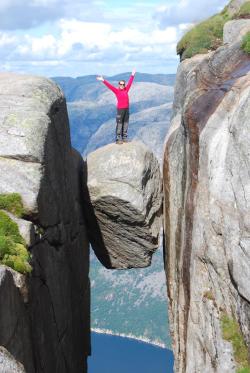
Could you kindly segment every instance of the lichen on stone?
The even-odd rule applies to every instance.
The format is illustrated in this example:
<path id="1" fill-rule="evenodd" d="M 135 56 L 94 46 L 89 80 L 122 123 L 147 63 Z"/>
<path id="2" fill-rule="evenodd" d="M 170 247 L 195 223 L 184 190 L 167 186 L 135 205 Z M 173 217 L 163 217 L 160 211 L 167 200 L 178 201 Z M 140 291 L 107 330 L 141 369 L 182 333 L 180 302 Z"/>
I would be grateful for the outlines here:
<path id="1" fill-rule="evenodd" d="M 238 366 L 236 373 L 250 373 L 250 364 L 248 354 L 248 349 L 238 323 L 235 319 L 229 316 L 228 314 L 224 313 L 221 318 L 221 324 L 223 339 L 231 343 L 233 348 L 234 358 Z"/>

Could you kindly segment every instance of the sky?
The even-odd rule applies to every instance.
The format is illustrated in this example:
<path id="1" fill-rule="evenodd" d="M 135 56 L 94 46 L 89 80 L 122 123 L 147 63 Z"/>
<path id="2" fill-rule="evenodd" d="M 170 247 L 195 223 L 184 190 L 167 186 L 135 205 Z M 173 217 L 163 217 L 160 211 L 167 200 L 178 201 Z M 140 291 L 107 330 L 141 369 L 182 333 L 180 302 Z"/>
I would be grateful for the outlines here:
<path id="1" fill-rule="evenodd" d="M 45 0 L 0 0 L 0 71 L 9 71 L 54 77 L 55 76 L 69 76 L 74 77 L 93 74 L 110 75 L 132 70 L 134 68 L 138 71 L 148 73 L 175 73 L 180 59 L 176 55 L 176 44 L 183 34 L 196 23 L 218 12 L 227 4 L 228 0 L 119 0 Z"/>

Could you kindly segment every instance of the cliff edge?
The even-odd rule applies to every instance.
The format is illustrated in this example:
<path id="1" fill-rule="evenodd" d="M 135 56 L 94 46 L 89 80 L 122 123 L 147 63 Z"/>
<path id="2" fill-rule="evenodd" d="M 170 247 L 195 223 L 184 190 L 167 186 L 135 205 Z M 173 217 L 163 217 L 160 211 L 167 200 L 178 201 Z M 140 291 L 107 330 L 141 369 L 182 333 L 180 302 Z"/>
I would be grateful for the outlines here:
<path id="1" fill-rule="evenodd" d="M 21 218 L 11 217 L 17 224 L 30 253 L 32 272 L 23 275 L 4 265 L 0 265 L 0 345 L 4 347 L 1 351 L 0 370 L 10 366 L 22 372 L 22 365 L 27 373 L 87 372 L 87 357 L 90 352 L 89 269 L 89 246 L 81 203 L 82 171 L 83 165 L 81 156 L 71 148 L 68 119 L 65 99 L 60 89 L 50 80 L 40 77 L 7 73 L 0 73 L 0 105 L 1 109 L 0 120 L 0 197 L 15 193 L 20 196 L 24 206 Z M 4 258 L 11 263 L 10 257 L 6 254 Z M 3 248 L 3 239 L 0 246 Z"/>
<path id="2" fill-rule="evenodd" d="M 249 290 L 250 276 L 250 153 L 250 56 L 241 49 L 241 38 L 249 28 L 249 21 L 234 20 L 224 28 L 224 39 L 226 43 L 215 51 L 203 55 L 199 54 L 182 62 L 178 69 L 174 103 L 174 110 L 171 127 L 165 143 L 164 168 L 164 209 L 166 249 L 165 256 L 169 303 L 169 312 L 175 359 L 175 371 L 179 373 L 212 372 L 228 373 L 243 369 L 249 369 L 250 323 L 250 294 Z M 237 33 L 237 39 L 231 37 Z"/>

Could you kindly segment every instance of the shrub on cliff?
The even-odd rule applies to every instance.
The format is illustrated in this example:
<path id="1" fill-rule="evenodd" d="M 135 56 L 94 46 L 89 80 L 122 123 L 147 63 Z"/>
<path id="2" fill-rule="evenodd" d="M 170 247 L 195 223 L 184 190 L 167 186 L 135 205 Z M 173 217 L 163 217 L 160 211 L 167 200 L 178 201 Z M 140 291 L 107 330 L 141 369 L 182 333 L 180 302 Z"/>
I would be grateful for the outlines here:
<path id="1" fill-rule="evenodd" d="M 218 48 L 223 42 L 223 30 L 224 24 L 231 18 L 225 9 L 220 14 L 213 16 L 206 20 L 200 23 L 193 28 L 184 35 L 177 45 L 177 54 L 179 54 L 182 61 L 183 59 L 189 58 L 197 54 L 206 53 L 210 50 L 214 50 Z"/>
<path id="2" fill-rule="evenodd" d="M 24 240 L 19 231 L 18 226 L 5 212 L 0 210 L 0 263 L 8 266 L 21 273 L 27 273 L 31 271 L 31 267 L 29 263 L 30 255 L 26 248 Z M 0 195 L 0 208 L 3 208 L 12 212 L 16 212 L 21 215 L 22 207 L 21 197 L 17 195 Z"/>
<path id="3" fill-rule="evenodd" d="M 243 38 L 242 42 L 241 47 L 246 53 L 250 54 L 250 32 L 248 32 Z"/>
<path id="4" fill-rule="evenodd" d="M 236 320 L 230 317 L 226 314 L 222 314 L 221 323 L 223 338 L 228 341 L 232 344 L 234 354 L 234 358 L 237 364 L 238 364 L 238 368 L 236 373 L 250 373 L 250 367 L 249 363 L 248 350 L 241 331 L 239 325 Z"/>

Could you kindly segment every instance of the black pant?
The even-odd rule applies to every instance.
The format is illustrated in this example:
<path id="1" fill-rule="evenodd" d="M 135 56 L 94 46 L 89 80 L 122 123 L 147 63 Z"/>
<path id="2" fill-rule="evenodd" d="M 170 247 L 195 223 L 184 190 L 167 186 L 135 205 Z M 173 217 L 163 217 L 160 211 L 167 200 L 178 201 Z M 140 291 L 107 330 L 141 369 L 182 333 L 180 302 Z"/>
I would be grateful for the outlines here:
<path id="1" fill-rule="evenodd" d="M 126 109 L 117 109 L 117 113 L 116 120 L 117 124 L 116 129 L 116 139 L 118 140 L 127 138 L 127 134 L 129 121 L 129 108 L 124 108 Z"/>

